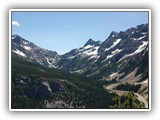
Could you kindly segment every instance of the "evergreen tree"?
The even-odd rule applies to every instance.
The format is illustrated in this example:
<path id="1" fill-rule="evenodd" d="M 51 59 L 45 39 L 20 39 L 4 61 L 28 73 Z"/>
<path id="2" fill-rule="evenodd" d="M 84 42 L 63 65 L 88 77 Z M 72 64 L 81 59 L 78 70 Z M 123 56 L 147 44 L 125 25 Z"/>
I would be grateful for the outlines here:
<path id="1" fill-rule="evenodd" d="M 129 109 L 138 108 L 144 108 L 144 103 L 138 101 L 136 97 L 135 96 L 133 91 L 129 92 L 127 92 L 129 93 L 124 96 L 126 100 L 125 100 L 123 104 L 122 101 L 120 97 L 118 96 L 117 96 L 112 99 L 114 103 L 114 105 L 109 107 L 112 108 L 116 108 L 116 109 L 120 108 L 124 108 L 125 110 L 125 108 Z"/>
<path id="2" fill-rule="evenodd" d="M 114 105 L 109 108 L 118 108 L 116 109 L 120 108 L 120 97 L 117 96 L 112 99 L 115 104 L 116 105 Z"/>

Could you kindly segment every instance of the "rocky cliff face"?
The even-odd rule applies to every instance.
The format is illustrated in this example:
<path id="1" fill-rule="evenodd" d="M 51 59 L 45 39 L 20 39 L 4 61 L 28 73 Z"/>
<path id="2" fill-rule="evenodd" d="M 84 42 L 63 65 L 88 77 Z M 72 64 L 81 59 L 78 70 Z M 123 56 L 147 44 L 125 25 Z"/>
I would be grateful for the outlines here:
<path id="1" fill-rule="evenodd" d="M 47 50 L 39 47 L 32 43 L 24 39 L 17 35 L 12 35 L 12 53 L 16 54 L 23 57 L 29 61 L 36 62 L 44 66 L 56 68 L 61 69 L 65 69 L 73 73 L 75 72 L 81 74 L 87 75 L 89 77 L 96 77 L 97 79 L 110 80 L 114 79 L 119 80 L 121 79 L 136 69 L 137 70 L 135 75 L 143 75 L 143 77 L 147 77 L 148 73 L 148 24 L 143 24 L 133 28 L 131 28 L 125 31 L 117 32 L 113 31 L 106 40 L 102 42 L 89 39 L 86 44 L 82 47 L 74 49 L 69 52 L 65 54 L 60 56 L 56 52 Z"/>
<path id="2" fill-rule="evenodd" d="M 67 53 L 63 55 L 58 55 L 57 52 L 41 48 L 37 46 L 33 43 L 17 35 L 12 35 L 12 92 L 13 90 L 12 104 L 13 108 L 38 108 L 48 108 L 109 108 L 110 104 L 112 104 L 112 98 L 116 95 L 125 94 L 129 91 L 134 91 L 136 95 L 140 96 L 140 98 L 144 98 L 145 107 L 148 106 L 148 82 L 149 78 L 148 74 L 149 70 L 149 45 L 148 41 L 149 35 L 148 28 L 148 24 L 144 24 L 118 33 L 113 31 L 106 40 L 102 42 L 89 39 L 83 47 L 78 48 L 74 49 Z M 79 74 L 72 74 L 77 73 Z"/>
<path id="3" fill-rule="evenodd" d="M 83 47 L 76 49 L 73 50 L 63 55 L 58 63 L 59 68 L 62 69 L 67 69 L 71 71 L 72 72 L 76 72 L 80 74 L 84 74 L 88 76 L 93 76 L 98 78 L 96 79 L 105 79 L 109 80 L 113 79 L 113 73 L 115 77 L 116 73 L 117 75 L 117 79 L 124 76 L 137 69 L 136 75 L 141 74 L 145 75 L 146 76 L 148 69 L 148 24 L 144 25 L 140 25 L 134 28 L 131 28 L 123 32 L 119 32 L 119 33 L 113 31 L 110 35 L 105 41 L 101 43 L 98 41 L 94 41 L 90 39 Z"/>
<path id="4" fill-rule="evenodd" d="M 59 55 L 56 53 L 58 52 L 52 51 L 45 49 L 39 47 L 33 43 L 28 41 L 21 37 L 17 35 L 13 35 L 12 38 L 12 53 L 22 57 L 29 61 L 39 63 L 41 65 L 49 67 L 56 68 L 56 65 L 59 58 Z"/>

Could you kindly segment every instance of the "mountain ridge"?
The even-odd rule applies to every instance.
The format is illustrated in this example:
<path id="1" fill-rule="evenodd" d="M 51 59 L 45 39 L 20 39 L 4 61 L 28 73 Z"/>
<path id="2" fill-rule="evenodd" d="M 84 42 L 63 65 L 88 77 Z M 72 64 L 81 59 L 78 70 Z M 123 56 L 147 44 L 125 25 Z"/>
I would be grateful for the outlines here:
<path id="1" fill-rule="evenodd" d="M 126 31 L 120 31 L 119 33 L 114 31 L 108 36 L 105 41 L 101 42 L 90 39 L 81 47 L 72 50 L 60 56 L 57 52 L 48 50 L 40 47 L 29 41 L 17 35 L 12 35 L 12 62 L 12 82 L 13 92 L 14 96 L 12 102 L 12 106 L 16 108 L 40 107 L 41 108 L 90 108 L 108 108 L 112 103 L 112 97 L 116 94 L 119 96 L 126 93 L 133 90 L 137 96 L 138 95 L 144 98 L 146 108 L 147 106 L 148 97 L 149 65 L 149 58 L 148 60 L 149 52 L 149 41 L 148 24 L 143 24 L 136 27 L 127 29 Z M 17 106 L 23 100 L 27 103 L 31 103 L 31 105 L 21 104 Z M 104 102 L 105 106 L 100 103 Z M 35 102 L 38 103 L 36 107 Z M 19 91 L 23 91 L 22 93 Z"/>
<path id="2" fill-rule="evenodd" d="M 70 70 L 68 71 L 73 72 L 75 72 L 89 76 L 93 76 L 98 74 L 102 74 L 102 71 L 113 68 L 118 69 L 118 67 L 123 61 L 128 59 L 128 62 L 133 60 L 135 59 L 132 60 L 132 56 L 137 56 L 146 50 L 147 53 L 148 45 L 148 24 L 143 24 L 135 27 L 130 28 L 125 31 L 120 31 L 119 33 L 114 31 L 112 31 L 106 40 L 100 43 L 100 41 L 96 41 L 92 39 L 90 39 L 85 43 L 83 47 L 77 48 L 70 51 L 62 55 L 58 55 L 58 53 L 54 51 L 50 51 L 46 49 L 41 48 L 32 43 L 17 35 L 13 35 L 12 38 L 12 53 L 14 53 L 26 58 L 27 60 L 32 62 L 36 62 L 47 67 Z M 109 73 L 117 72 L 121 74 L 123 70 L 119 71 L 114 70 L 106 73 L 109 77 Z M 130 72 L 134 70 L 136 66 L 130 70 L 129 69 Z M 137 62 L 135 60 L 135 65 L 136 63 L 138 67 L 139 66 Z M 103 79 L 99 76 L 98 80 L 99 79 Z M 140 61 L 140 57 L 138 57 L 138 58 Z"/>

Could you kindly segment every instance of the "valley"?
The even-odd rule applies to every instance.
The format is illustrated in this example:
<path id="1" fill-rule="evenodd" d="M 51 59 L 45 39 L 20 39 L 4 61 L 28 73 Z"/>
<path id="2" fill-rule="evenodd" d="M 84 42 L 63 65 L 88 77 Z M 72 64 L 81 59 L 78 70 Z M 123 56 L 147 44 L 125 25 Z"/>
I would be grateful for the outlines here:
<path id="1" fill-rule="evenodd" d="M 148 109 L 149 77 L 149 41 L 148 24 L 143 24 L 132 28 L 130 28 L 125 31 L 120 31 L 119 33 L 114 31 L 103 42 L 90 39 L 81 47 L 72 50 L 62 55 L 60 55 L 55 51 L 45 49 L 40 47 L 26 39 L 18 35 L 12 35 L 12 47 L 11 62 L 12 66 L 11 70 L 12 74 L 11 85 L 12 101 L 11 99 L 13 109 L 43 109 L 48 108 L 61 109 L 59 108 L 68 109 L 110 109 L 110 106 L 114 104 L 113 98 L 117 96 L 125 96 L 128 92 L 133 91 L 138 103 L 138 101 L 144 103 L 143 109 Z"/>

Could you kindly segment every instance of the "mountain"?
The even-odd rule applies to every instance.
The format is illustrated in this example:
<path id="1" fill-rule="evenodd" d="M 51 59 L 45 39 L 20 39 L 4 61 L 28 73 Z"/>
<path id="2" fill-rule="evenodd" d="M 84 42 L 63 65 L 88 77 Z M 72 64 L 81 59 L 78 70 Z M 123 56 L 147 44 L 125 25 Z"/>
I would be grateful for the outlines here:
<path id="1" fill-rule="evenodd" d="M 14 109 L 34 109 L 55 108 L 86 108 L 90 109 L 97 108 L 109 108 L 110 104 L 112 103 L 112 99 L 115 95 L 108 92 L 101 87 L 104 82 L 98 82 L 94 80 L 90 81 L 89 79 L 84 76 L 76 74 L 72 74 L 66 71 L 42 66 L 43 65 L 36 64 L 32 62 L 29 62 L 21 57 L 14 54 L 12 54 L 12 65 L 11 94 L 12 95 L 11 102 L 11 108 Z M 109 83 L 106 80 L 105 84 Z"/>
<path id="2" fill-rule="evenodd" d="M 35 62 L 47 67 L 62 69 L 68 70 L 72 73 L 76 73 L 86 75 L 89 77 L 93 77 L 98 79 L 109 80 L 113 79 L 112 75 L 114 75 L 117 80 L 126 76 L 135 70 L 137 75 L 142 75 L 147 78 L 148 72 L 148 24 L 143 24 L 133 28 L 131 28 L 125 31 L 117 32 L 113 31 L 106 40 L 102 42 L 89 39 L 84 46 L 76 49 L 74 49 L 69 52 L 65 54 L 60 56 L 54 51 L 50 51 L 39 47 L 32 43 L 17 35 L 12 35 L 12 53 L 13 53 L 22 57 L 29 61 Z"/>
<path id="3" fill-rule="evenodd" d="M 94 95 L 87 91 L 93 91 L 97 90 L 100 92 L 95 95 L 102 94 L 107 98 L 107 96 L 113 96 L 112 94 L 114 93 L 120 96 L 124 95 L 128 91 L 134 91 L 137 98 L 142 98 L 138 101 L 145 103 L 145 107 L 148 108 L 148 89 L 149 55 L 149 51 L 148 38 L 149 40 L 148 24 L 144 24 L 134 27 L 130 28 L 125 31 L 116 32 L 114 31 L 110 34 L 106 40 L 102 42 L 91 39 L 88 40 L 82 47 L 74 49 L 68 52 L 63 55 L 58 55 L 57 52 L 44 49 L 25 39 L 17 35 L 12 35 L 12 54 L 13 58 L 17 57 L 13 71 L 15 75 L 12 80 L 16 81 L 15 86 L 20 86 L 21 82 L 25 82 L 25 80 L 21 81 L 24 77 L 31 80 L 33 77 L 33 81 L 37 80 L 36 84 L 31 82 L 35 87 L 37 83 L 41 87 L 46 89 L 41 92 L 46 91 L 47 86 L 63 86 L 66 92 L 58 93 L 49 93 L 49 98 L 44 99 L 39 102 L 44 102 L 45 100 L 52 106 L 56 102 L 55 98 L 52 102 L 48 99 L 53 99 L 53 95 L 57 96 L 64 95 L 63 99 L 67 100 L 66 94 L 71 97 L 75 98 L 83 94 L 87 95 L 84 98 L 89 95 L 93 97 Z M 81 107 L 90 108 L 94 107 L 91 104 L 87 106 L 88 103 L 84 103 Z M 66 106 L 74 107 L 70 104 L 76 99 L 70 101 L 69 104 L 61 99 Z M 93 103 L 97 103 L 95 108 L 103 108 L 98 101 Z M 70 85 L 77 93 L 72 93 L 68 88 Z M 113 103 L 111 103 L 111 98 L 109 97 L 108 105 Z M 22 74 L 21 72 L 25 68 L 25 72 Z M 17 63 L 19 58 L 21 64 Z M 104 94 L 105 89 L 108 95 Z M 55 82 L 52 83 L 51 84 L 50 80 Z M 78 97 L 78 101 L 82 97 Z M 21 68 L 17 68 L 16 64 L 17 65 Z M 28 91 L 27 85 L 25 86 L 27 90 Z M 24 94 L 23 97 L 29 94 Z M 89 99 L 88 102 L 92 103 Z M 27 71 L 33 71 L 29 73 Z M 58 72 L 58 75 L 54 74 Z M 28 96 L 30 100 L 31 96 Z M 95 100 L 96 98 L 90 98 Z M 32 84 L 30 87 L 33 88 Z M 101 100 L 107 105 L 108 104 Z M 85 94 L 86 91 L 88 94 Z M 17 71 L 20 69 L 21 71 Z M 61 81 L 65 81 L 64 83 Z M 38 94 L 39 92 L 35 92 Z"/>
<path id="4" fill-rule="evenodd" d="M 59 58 L 59 54 L 58 56 L 57 52 L 41 48 L 42 47 L 37 46 L 33 43 L 28 41 L 21 37 L 17 35 L 13 35 L 12 38 L 12 53 L 22 57 L 29 61 L 39 63 L 41 65 L 45 65 L 43 66 L 49 67 L 56 68 L 56 64 Z"/>
<path id="5" fill-rule="evenodd" d="M 92 46 L 99 46 L 100 45 L 100 41 L 94 41 L 94 40 L 90 38 L 87 42 L 83 47 L 85 47 L 89 45 Z"/>
<path id="6" fill-rule="evenodd" d="M 72 50 L 62 56 L 61 57 L 58 63 L 58 68 L 61 69 L 67 69 L 71 72 L 75 72 L 99 79 L 108 80 L 110 80 L 114 78 L 109 76 L 115 75 L 113 76 L 118 79 L 124 77 L 128 74 L 135 70 L 137 74 L 141 74 L 145 75 L 142 77 L 147 77 L 148 73 L 147 74 L 148 68 L 147 69 L 148 63 L 148 24 L 136 26 L 138 27 L 132 28 L 131 28 L 123 32 L 122 31 L 118 33 L 114 31 L 113 31 L 105 41 L 101 43 L 97 41 L 97 42 L 90 39 L 83 47 Z M 143 69 L 144 71 L 141 70 Z"/>
<path id="7" fill-rule="evenodd" d="M 61 69 L 67 69 L 71 72 L 75 72 L 79 73 L 84 72 L 85 68 L 88 67 L 92 66 L 95 62 L 95 60 L 99 57 L 98 54 L 98 50 L 100 46 L 101 45 L 99 41 L 95 41 L 91 39 L 89 39 L 85 45 L 83 47 L 71 50 L 71 51 L 61 56 L 59 61 L 58 62 L 58 68 Z"/>

